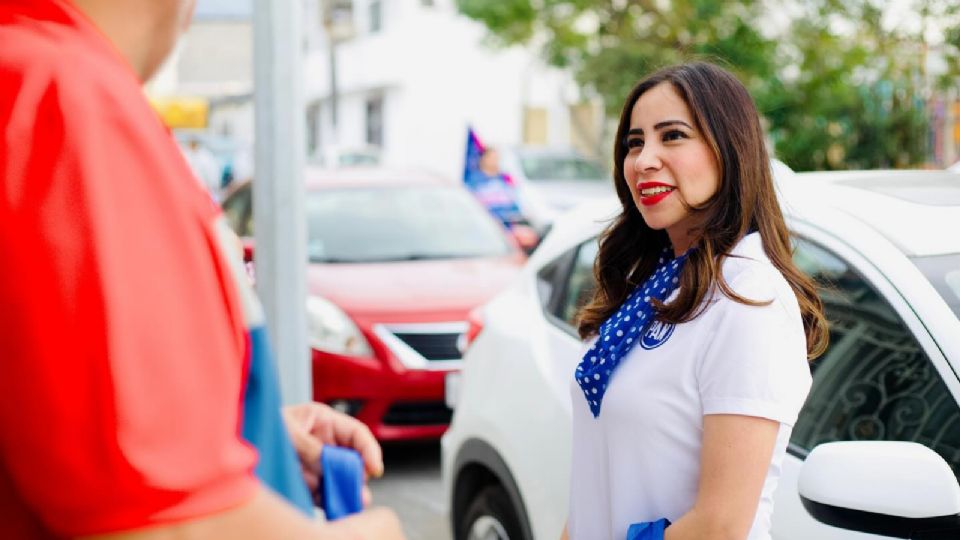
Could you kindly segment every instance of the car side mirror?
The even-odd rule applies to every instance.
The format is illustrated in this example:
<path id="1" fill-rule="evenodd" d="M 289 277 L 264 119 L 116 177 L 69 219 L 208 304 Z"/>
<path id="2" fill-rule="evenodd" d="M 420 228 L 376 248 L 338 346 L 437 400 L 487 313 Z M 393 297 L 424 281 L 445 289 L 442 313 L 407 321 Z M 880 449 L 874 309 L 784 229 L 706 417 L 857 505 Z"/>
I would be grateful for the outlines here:
<path id="1" fill-rule="evenodd" d="M 960 485 L 946 461 L 932 450 L 918 443 L 887 441 L 850 441 L 820 444 L 809 454 L 801 469 L 798 483 L 801 502 L 810 515 L 824 524 L 849 530 L 898 538 L 933 540 L 937 539 L 960 538 Z"/>
<path id="2" fill-rule="evenodd" d="M 519 224 L 513 224 L 510 228 L 511 234 L 521 249 L 528 255 L 533 252 L 540 242 L 541 237 L 534 228 L 527 225 Z"/>

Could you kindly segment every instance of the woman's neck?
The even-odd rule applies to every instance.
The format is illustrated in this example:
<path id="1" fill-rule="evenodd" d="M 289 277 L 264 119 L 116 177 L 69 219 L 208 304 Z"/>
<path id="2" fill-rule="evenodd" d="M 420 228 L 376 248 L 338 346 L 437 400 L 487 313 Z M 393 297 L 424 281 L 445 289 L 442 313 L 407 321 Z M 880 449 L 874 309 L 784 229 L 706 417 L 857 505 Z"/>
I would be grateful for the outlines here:
<path id="1" fill-rule="evenodd" d="M 688 233 L 680 234 L 673 234 L 668 231 L 668 237 L 673 251 L 674 257 L 678 257 L 688 251 L 696 242 L 699 239 Z"/>

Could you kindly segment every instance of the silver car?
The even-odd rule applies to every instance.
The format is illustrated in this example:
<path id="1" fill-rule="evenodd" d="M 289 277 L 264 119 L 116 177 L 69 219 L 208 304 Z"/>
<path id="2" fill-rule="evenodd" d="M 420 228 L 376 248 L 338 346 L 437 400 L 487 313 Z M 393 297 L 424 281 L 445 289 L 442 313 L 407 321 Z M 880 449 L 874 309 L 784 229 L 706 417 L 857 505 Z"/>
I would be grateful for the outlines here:
<path id="1" fill-rule="evenodd" d="M 521 146 L 499 149 L 502 170 L 512 178 L 517 188 L 518 205 L 524 218 L 536 229 L 541 232 L 547 230 L 554 219 L 560 214 L 587 200 L 608 197 L 614 193 L 610 172 L 602 163 L 570 148 Z"/>

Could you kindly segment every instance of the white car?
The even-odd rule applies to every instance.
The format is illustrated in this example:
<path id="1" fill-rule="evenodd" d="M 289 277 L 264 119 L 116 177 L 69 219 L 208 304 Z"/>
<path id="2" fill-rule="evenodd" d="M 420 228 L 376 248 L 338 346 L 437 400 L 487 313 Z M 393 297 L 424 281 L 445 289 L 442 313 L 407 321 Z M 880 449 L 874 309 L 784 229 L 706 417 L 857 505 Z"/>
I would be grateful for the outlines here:
<path id="1" fill-rule="evenodd" d="M 521 146 L 505 148 L 499 151 L 501 169 L 513 179 L 517 189 L 518 205 L 524 218 L 538 231 L 546 231 L 557 216 L 587 200 L 605 198 L 614 194 L 609 171 L 598 161 L 591 159 L 572 149 L 566 148 Z"/>
<path id="2" fill-rule="evenodd" d="M 905 171 L 794 174 L 775 165 L 782 205 L 796 237 L 795 262 L 826 287 L 820 292 L 831 324 L 831 344 L 825 355 L 812 364 L 814 384 L 793 432 L 776 496 L 772 533 L 775 540 L 848 540 L 886 538 L 960 538 L 960 379 L 960 179 L 947 172 Z M 570 382 L 581 345 L 571 321 L 594 287 L 592 272 L 599 231 L 618 211 L 619 203 L 613 199 L 585 205 L 559 218 L 514 285 L 473 314 L 461 379 L 448 381 L 449 398 L 456 406 L 453 422 L 442 440 L 442 476 L 455 539 L 557 539 L 566 521 L 570 459 Z M 939 534 L 913 535 L 910 531 L 943 528 Z"/>

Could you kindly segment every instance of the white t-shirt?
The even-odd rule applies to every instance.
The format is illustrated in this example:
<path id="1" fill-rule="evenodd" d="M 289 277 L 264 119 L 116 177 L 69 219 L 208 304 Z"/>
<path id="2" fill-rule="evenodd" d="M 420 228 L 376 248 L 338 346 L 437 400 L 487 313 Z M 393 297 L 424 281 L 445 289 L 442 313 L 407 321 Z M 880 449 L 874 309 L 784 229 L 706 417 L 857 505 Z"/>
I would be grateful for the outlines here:
<path id="1" fill-rule="evenodd" d="M 572 540 L 624 539 L 630 524 L 667 518 L 673 523 L 691 509 L 697 496 L 704 414 L 736 414 L 768 418 L 781 424 L 749 540 L 768 540 L 774 495 L 792 427 L 808 393 L 811 382 L 804 329 L 796 297 L 784 278 L 765 255 L 759 234 L 753 233 L 741 240 L 722 266 L 724 277 L 734 291 L 747 299 L 773 302 L 765 307 L 740 304 L 718 293 L 713 295 L 708 308 L 694 320 L 680 325 L 652 325 L 612 375 L 598 418 L 592 416 L 581 389 L 571 375 L 573 426 L 571 487 L 568 529 Z"/>

